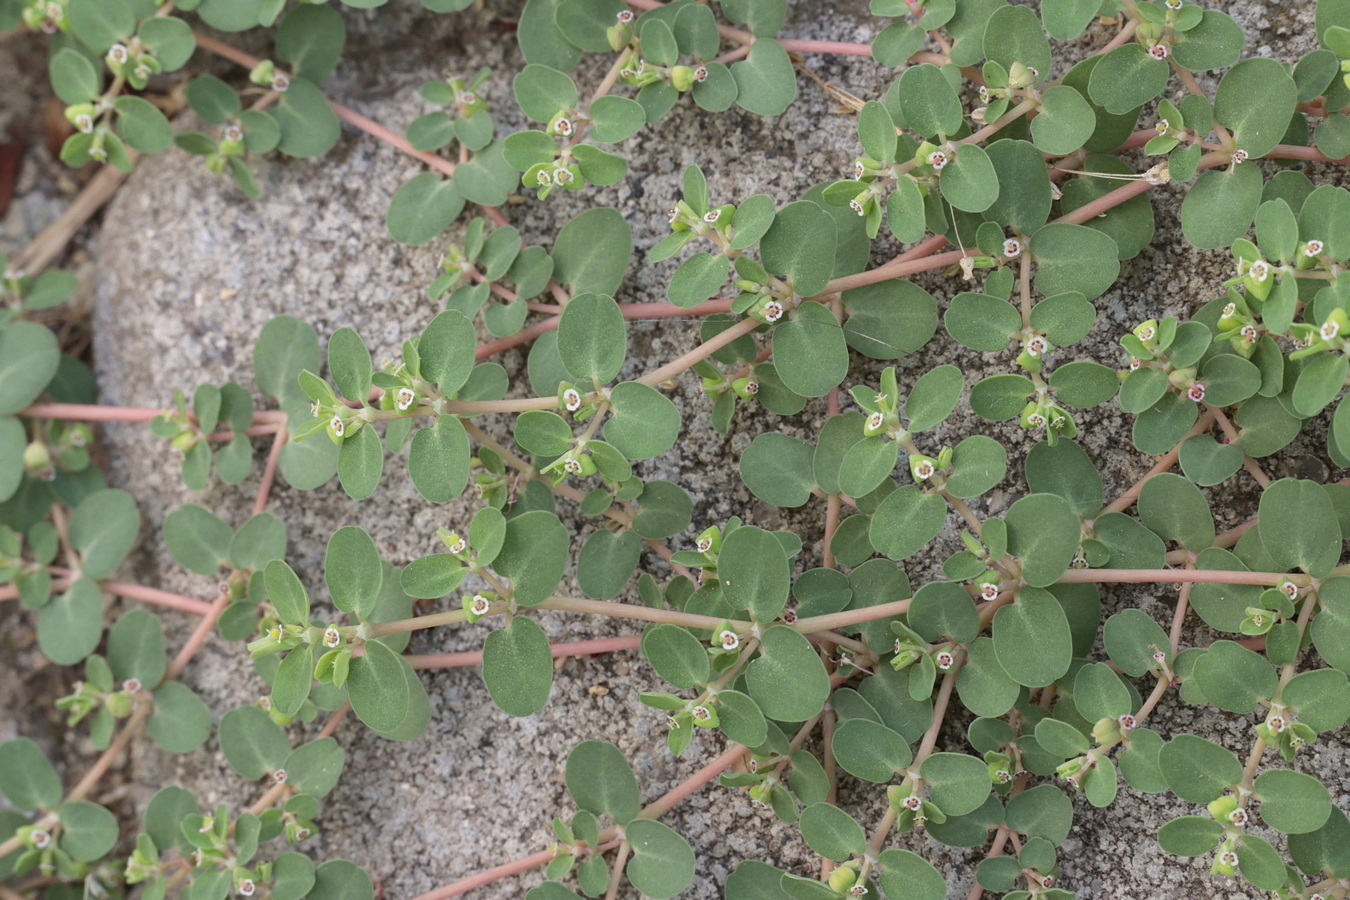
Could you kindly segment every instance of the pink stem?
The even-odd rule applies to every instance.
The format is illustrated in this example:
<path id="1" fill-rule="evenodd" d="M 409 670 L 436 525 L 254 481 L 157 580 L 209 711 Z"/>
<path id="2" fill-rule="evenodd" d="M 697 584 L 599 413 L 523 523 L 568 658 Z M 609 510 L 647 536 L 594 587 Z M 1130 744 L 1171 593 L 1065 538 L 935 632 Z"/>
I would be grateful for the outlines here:
<path id="1" fill-rule="evenodd" d="M 283 425 L 278 429 L 271 448 L 262 474 L 253 509 L 253 514 L 257 515 L 265 511 L 279 462 L 279 456 L 287 441 L 287 428 Z"/>
<path id="2" fill-rule="evenodd" d="M 212 610 L 212 604 L 200 600 L 145 586 L 115 581 L 106 581 L 101 583 L 102 588 L 118 596 L 207 616 Z"/>
<path id="3" fill-rule="evenodd" d="M 170 664 L 165 677 L 170 680 L 177 678 L 212 632 L 220 616 L 231 601 L 230 594 L 222 592 L 211 605 L 208 611 L 202 617 L 192 634 Z"/>
<path id="4" fill-rule="evenodd" d="M 1303 576 L 1279 573 L 1217 570 L 1135 569 L 1071 569 L 1061 576 L 1058 583 L 1202 583 L 1264 585 L 1276 586 L 1286 581 L 1299 581 Z"/>
<path id="5" fill-rule="evenodd" d="M 586 656 L 635 649 L 640 645 L 641 637 L 637 635 L 550 644 L 550 649 L 554 658 Z M 482 665 L 482 651 L 469 651 L 456 653 L 409 655 L 404 657 L 414 669 L 440 669 Z"/>

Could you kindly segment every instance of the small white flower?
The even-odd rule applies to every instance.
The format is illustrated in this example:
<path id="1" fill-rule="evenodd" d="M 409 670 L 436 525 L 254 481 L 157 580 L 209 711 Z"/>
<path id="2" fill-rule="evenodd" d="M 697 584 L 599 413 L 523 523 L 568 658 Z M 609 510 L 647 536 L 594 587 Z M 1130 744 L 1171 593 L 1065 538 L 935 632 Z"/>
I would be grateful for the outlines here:
<path id="1" fill-rule="evenodd" d="M 1004 257 L 1010 259 L 1018 257 L 1022 251 L 1020 241 L 1011 238 L 1004 241 L 1003 246 L 1003 253 Z"/>
<path id="2" fill-rule="evenodd" d="M 1078 553 L 1071 561 L 1071 567 L 1075 569 L 1084 569 L 1088 567 L 1088 562 L 1086 558 L 1082 553 Z"/>
<path id="3" fill-rule="evenodd" d="M 272 89 L 279 93 L 287 92 L 290 84 L 290 80 L 288 76 L 279 72 L 273 79 L 272 85 Z"/>
<path id="4" fill-rule="evenodd" d="M 884 424 L 884 415 L 880 412 L 872 412 L 867 419 L 867 428 L 873 430 L 880 429 Z"/>
<path id="5" fill-rule="evenodd" d="M 94 120 L 89 114 L 81 114 L 75 118 L 75 125 L 80 132 L 87 134 L 92 132 L 94 127 Z"/>
<path id="6" fill-rule="evenodd" d="M 789 607 L 782 614 L 782 619 L 788 626 L 797 623 L 798 615 L 795 610 Z"/>
<path id="7" fill-rule="evenodd" d="M 243 132 L 237 125 L 229 125 L 224 129 L 223 134 L 224 139 L 228 141 L 241 141 L 244 136 Z"/>
<path id="8" fill-rule="evenodd" d="M 1241 163 L 1248 159 L 1249 153 L 1244 149 L 1238 149 L 1233 154 L 1232 158 L 1235 163 Z"/>
<path id="9" fill-rule="evenodd" d="M 276 769 L 272 776 L 272 782 L 277 785 L 286 783 L 288 778 L 287 773 L 285 769 Z"/>
<path id="10" fill-rule="evenodd" d="M 1224 308 L 1221 314 L 1222 319 L 1223 318 L 1231 317 L 1236 313 L 1237 309 L 1235 304 L 1230 302 Z"/>
<path id="11" fill-rule="evenodd" d="M 1123 714 L 1117 718 L 1117 722 L 1121 730 L 1127 732 L 1133 729 L 1136 725 L 1136 720 L 1134 716 L 1130 714 Z"/>
<path id="12" fill-rule="evenodd" d="M 1130 371 L 1134 371 L 1140 368 L 1142 364 L 1142 360 L 1135 358 L 1131 357 L 1130 361 L 1129 366 Z"/>
<path id="13" fill-rule="evenodd" d="M 697 542 L 697 549 L 699 552 L 706 553 L 712 548 L 712 540 L 709 538 L 703 538 Z"/>
<path id="14" fill-rule="evenodd" d="M 1042 356 L 1048 348 L 1048 343 L 1043 337 L 1037 336 L 1033 336 L 1026 344 L 1026 350 L 1028 354 L 1034 358 Z"/>
<path id="15" fill-rule="evenodd" d="M 1169 49 L 1166 44 L 1158 43 L 1149 48 L 1149 55 L 1156 60 L 1165 60 L 1169 55 Z"/>
<path id="16" fill-rule="evenodd" d="M 1033 78 L 1039 77 L 1039 73 L 1037 68 L 1033 66 L 1028 65 L 1026 68 L 1027 72 L 1031 74 Z"/>
<path id="17" fill-rule="evenodd" d="M 323 641 L 325 645 L 330 648 L 335 648 L 341 643 L 341 633 L 336 626 L 330 626 L 325 630 Z"/>
<path id="18" fill-rule="evenodd" d="M 1320 335 L 1324 341 L 1332 341 L 1339 335 L 1340 327 L 1336 321 L 1329 320 L 1323 324 L 1319 330 Z"/>
<path id="19" fill-rule="evenodd" d="M 866 211 L 865 206 L 855 199 L 849 201 L 849 207 L 860 216 L 866 216 Z"/>
<path id="20" fill-rule="evenodd" d="M 917 480 L 926 480 L 934 474 L 935 468 L 931 462 L 924 460 L 914 467 L 913 474 Z"/>
<path id="21" fill-rule="evenodd" d="M 477 102 L 476 94 L 472 92 L 464 92 L 460 97 L 460 101 L 461 105 L 469 106 Z"/>
<path id="22" fill-rule="evenodd" d="M 106 149 L 100 146 L 90 147 L 89 152 L 91 158 L 101 161 L 106 161 L 108 157 L 108 154 Z"/>
<path id="23" fill-rule="evenodd" d="M 479 616 L 486 615 L 490 608 L 490 603 L 487 598 L 480 594 L 475 594 L 472 599 L 470 608 L 472 613 Z"/>
<path id="24" fill-rule="evenodd" d="M 927 159 L 927 163 L 933 168 L 939 171 L 947 165 L 949 161 L 946 153 L 940 150 L 931 153 Z"/>
<path id="25" fill-rule="evenodd" d="M 1167 133 L 1171 126 L 1169 121 L 1161 118 L 1155 127 L 1157 134 L 1162 135 Z"/>
<path id="26" fill-rule="evenodd" d="M 694 69 L 693 77 L 696 82 L 705 82 L 709 75 L 708 69 L 704 66 L 699 66 Z"/>
<path id="27" fill-rule="evenodd" d="M 1144 326 L 1137 330 L 1137 337 L 1142 341 L 1150 341 L 1156 336 L 1156 329 L 1152 326 Z"/>
<path id="28" fill-rule="evenodd" d="M 1280 585 L 1279 590 L 1292 600 L 1296 598 L 1298 593 L 1298 586 L 1291 581 L 1287 580 Z"/>
<path id="29" fill-rule="evenodd" d="M 1166 660 L 1166 655 L 1164 651 L 1158 650 L 1153 653 L 1152 656 L 1155 661 L 1160 664 Z"/>
<path id="30" fill-rule="evenodd" d="M 711 713 L 705 706 L 699 705 L 694 707 L 691 711 L 694 718 L 699 721 L 706 722 L 711 718 Z"/>
<path id="31" fill-rule="evenodd" d="M 981 85 L 978 90 L 978 95 L 982 103 L 986 105 L 990 102 L 990 93 L 987 86 Z"/>
<path id="32" fill-rule="evenodd" d="M 982 598 L 986 601 L 991 601 L 997 598 L 999 593 L 999 588 L 997 584 L 992 582 L 987 582 L 981 585 L 980 592 Z"/>
<path id="33" fill-rule="evenodd" d="M 127 47 L 120 43 L 116 43 L 109 48 L 107 55 L 110 60 L 117 64 L 123 64 L 127 61 L 129 56 Z"/>
<path id="34" fill-rule="evenodd" d="M 454 542 L 448 549 L 453 554 L 461 554 L 467 547 L 467 543 L 462 537 L 460 539 Z"/>
<path id="35" fill-rule="evenodd" d="M 570 119 L 566 117 L 559 117 L 554 124 L 554 127 L 560 136 L 570 136 L 574 130 L 574 126 Z"/>
<path id="36" fill-rule="evenodd" d="M 1182 6 L 1182 0 L 1166 0 L 1165 4 L 1169 10 L 1179 10 Z"/>
<path id="37" fill-rule="evenodd" d="M 1270 274 L 1270 267 L 1264 260 L 1256 260 L 1251 263 L 1247 273 L 1258 282 L 1262 282 L 1266 281 Z"/>
<path id="38" fill-rule="evenodd" d="M 563 392 L 564 407 L 570 412 L 575 412 L 582 406 L 582 396 L 576 389 L 570 388 Z"/>
<path id="39" fill-rule="evenodd" d="M 1319 255 L 1323 252 L 1324 246 L 1323 242 L 1319 240 L 1314 239 L 1306 242 L 1303 247 L 1303 253 L 1311 258 Z"/>
<path id="40" fill-rule="evenodd" d="M 1276 715 L 1269 718 L 1266 723 L 1269 729 L 1274 733 L 1282 733 L 1286 728 L 1287 723 L 1283 716 Z"/>
<path id="41" fill-rule="evenodd" d="M 1228 814 L 1228 818 L 1231 823 L 1238 826 L 1245 825 L 1248 819 L 1248 815 L 1245 809 L 1238 808 Z"/>
<path id="42" fill-rule="evenodd" d="M 854 174 L 855 179 L 861 179 L 866 172 L 866 168 L 860 159 L 859 161 L 855 161 Z"/>
<path id="43" fill-rule="evenodd" d="M 863 884 L 856 884 L 849 888 L 849 894 L 853 896 L 865 896 L 868 892 L 867 887 Z"/>
<path id="44" fill-rule="evenodd" d="M 1026 418 L 1029 424 L 1029 426 L 1037 428 L 1045 426 L 1046 421 L 1045 417 L 1039 413 L 1033 413 Z"/>
<path id="45" fill-rule="evenodd" d="M 1236 853 L 1232 851 L 1225 851 L 1219 855 L 1219 861 L 1223 864 L 1229 866 L 1234 866 L 1238 864 L 1238 857 Z"/>
<path id="46" fill-rule="evenodd" d="M 1187 397 L 1194 402 L 1198 403 L 1203 401 L 1205 396 L 1205 385 L 1200 383 L 1196 383 L 1189 388 L 1187 392 Z"/>
<path id="47" fill-rule="evenodd" d="M 409 409 L 416 400 L 416 393 L 413 389 L 405 387 L 399 390 L 396 397 L 396 408 L 400 411 L 405 411 Z"/>
<path id="48" fill-rule="evenodd" d="M 1010 782 L 1013 777 L 1012 773 L 1005 769 L 999 769 L 994 775 L 999 784 L 1006 784 Z"/>
<path id="49" fill-rule="evenodd" d="M 1251 324 L 1243 326 L 1240 332 L 1241 336 L 1249 343 L 1257 340 L 1258 334 L 1256 327 Z"/>
<path id="50" fill-rule="evenodd" d="M 536 176 L 536 181 L 539 186 L 546 186 L 552 183 L 552 174 L 549 169 L 545 168 L 539 170 Z"/>
<path id="51" fill-rule="evenodd" d="M 139 692 L 142 688 L 142 684 L 139 678 L 132 677 L 125 680 L 122 684 L 122 689 L 127 693 L 133 695 Z"/>
<path id="52" fill-rule="evenodd" d="M 784 308 L 782 304 L 776 301 L 769 301 L 763 307 L 763 319 L 767 322 L 772 323 L 778 321 L 782 316 L 784 312 Z"/>
<path id="53" fill-rule="evenodd" d="M 739 637 L 735 632 L 728 630 L 724 630 L 720 636 L 719 641 L 723 649 L 727 651 L 737 650 L 740 645 L 740 641 Z"/>
<path id="54" fill-rule="evenodd" d="M 582 464 L 576 458 L 571 458 L 564 461 L 563 468 L 568 474 L 575 475 L 580 475 L 583 470 Z"/>
<path id="55" fill-rule="evenodd" d="M 629 10 L 623 10 L 618 13 L 616 17 L 618 22 L 621 24 L 627 24 L 633 21 L 634 17 L 634 13 Z"/>
<path id="56" fill-rule="evenodd" d="M 344 436 L 345 432 L 345 422 L 341 417 L 334 415 L 330 421 L 330 427 L 334 434 L 340 438 Z"/>
<path id="57" fill-rule="evenodd" d="M 297 829 L 295 833 L 298 841 L 302 841 L 308 838 L 311 834 L 310 829 L 303 827 Z"/>
<path id="58" fill-rule="evenodd" d="M 148 67 L 143 65 L 138 65 L 133 72 L 133 74 L 137 79 L 148 80 L 152 73 Z"/>
<path id="59" fill-rule="evenodd" d="M 713 209 L 703 215 L 703 220 L 708 223 L 713 223 L 717 222 L 721 214 L 721 209 Z"/>
<path id="60" fill-rule="evenodd" d="M 238 886 L 238 893 L 244 896 L 251 896 L 255 893 L 256 887 L 255 882 L 251 879 L 243 879 Z"/>
<path id="61" fill-rule="evenodd" d="M 681 211 L 676 207 L 671 207 L 668 211 L 668 220 L 673 223 L 679 216 Z"/>
<path id="62" fill-rule="evenodd" d="M 47 830 L 38 828 L 31 831 L 31 841 L 34 847 L 40 849 L 44 849 L 50 845 L 51 841 L 51 835 Z"/>
<path id="63" fill-rule="evenodd" d="M 753 378 L 751 378 L 744 384 L 744 389 L 747 394 L 756 395 L 759 389 L 759 382 Z"/>
<path id="64" fill-rule="evenodd" d="M 912 795 L 902 800 L 902 804 L 907 810 L 916 811 L 922 807 L 922 801 L 917 795 Z"/>
<path id="65" fill-rule="evenodd" d="M 936 655 L 935 660 L 936 667 L 940 670 L 945 671 L 949 670 L 954 663 L 954 655 L 947 651 L 942 651 Z"/>
<path id="66" fill-rule="evenodd" d="M 552 178 L 555 185 L 564 186 L 570 183 L 573 179 L 573 175 L 569 169 L 563 167 L 559 167 L 554 170 Z"/>

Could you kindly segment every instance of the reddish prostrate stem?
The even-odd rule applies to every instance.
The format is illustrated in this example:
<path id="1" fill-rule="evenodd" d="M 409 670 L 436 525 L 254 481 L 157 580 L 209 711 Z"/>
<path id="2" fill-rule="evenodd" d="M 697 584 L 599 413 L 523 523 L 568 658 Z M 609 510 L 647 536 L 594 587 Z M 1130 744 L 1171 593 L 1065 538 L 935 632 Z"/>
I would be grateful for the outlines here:
<path id="1" fill-rule="evenodd" d="M 625 636 L 550 644 L 550 648 L 553 658 L 585 656 L 635 649 L 640 645 L 641 637 L 637 635 Z M 404 656 L 408 663 L 415 669 L 440 669 L 481 665 L 483 655 L 481 651 Z"/>
<path id="2" fill-rule="evenodd" d="M 204 601 L 145 586 L 116 581 L 101 582 L 101 588 L 118 596 L 207 616 L 211 611 L 212 605 Z"/>
<path id="3" fill-rule="evenodd" d="M 1276 586 L 1286 581 L 1306 581 L 1308 577 L 1281 573 L 1214 570 L 1140 569 L 1104 569 L 1075 569 L 1067 571 L 1059 578 L 1059 583 L 1184 583 L 1244 584 Z"/>
<path id="4" fill-rule="evenodd" d="M 286 427 L 281 425 L 275 436 L 262 474 L 253 509 L 253 514 L 257 515 L 265 511 L 278 466 L 280 454 L 287 442 L 288 434 Z"/>

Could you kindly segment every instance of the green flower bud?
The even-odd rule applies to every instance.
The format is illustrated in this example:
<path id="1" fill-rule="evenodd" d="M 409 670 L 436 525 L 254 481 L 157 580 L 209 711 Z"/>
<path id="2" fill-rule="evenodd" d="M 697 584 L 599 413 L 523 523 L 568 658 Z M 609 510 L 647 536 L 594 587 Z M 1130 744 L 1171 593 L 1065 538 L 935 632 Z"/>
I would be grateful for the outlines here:
<path id="1" fill-rule="evenodd" d="M 276 76 L 276 71 L 275 64 L 272 60 L 268 59 L 262 61 L 251 70 L 249 74 L 249 80 L 254 84 L 267 87 L 271 87 Z"/>
<path id="2" fill-rule="evenodd" d="M 857 883 L 857 872 L 846 866 L 839 866 L 832 871 L 828 879 L 829 887 L 837 893 L 842 895 L 847 893 Z"/>
<path id="3" fill-rule="evenodd" d="M 676 65 L 670 71 L 670 78 L 672 86 L 682 93 L 690 90 L 695 82 L 695 73 L 692 67 L 684 65 Z"/>
<path id="4" fill-rule="evenodd" d="M 1222 822 L 1228 822 L 1228 816 L 1239 807 L 1237 797 L 1227 794 L 1207 804 L 1207 808 L 1211 816 L 1215 819 Z"/>
<path id="5" fill-rule="evenodd" d="M 29 443 L 23 452 L 22 457 L 24 466 L 31 471 L 44 470 L 51 466 L 51 457 L 46 444 L 40 441 L 34 441 Z"/>
<path id="6" fill-rule="evenodd" d="M 1122 736 L 1118 720 L 1111 717 L 1104 717 L 1095 723 L 1092 730 L 1092 736 L 1099 745 L 1111 745 L 1118 742 Z"/>

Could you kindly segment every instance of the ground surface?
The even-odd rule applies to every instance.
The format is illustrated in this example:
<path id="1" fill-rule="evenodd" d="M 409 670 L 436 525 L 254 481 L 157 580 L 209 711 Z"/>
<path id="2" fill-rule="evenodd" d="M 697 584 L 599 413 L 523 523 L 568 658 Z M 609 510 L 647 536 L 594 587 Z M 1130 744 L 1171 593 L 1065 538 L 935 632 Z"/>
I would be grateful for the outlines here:
<path id="1" fill-rule="evenodd" d="M 174 388 L 234 380 L 252 388 L 251 347 L 263 323 L 281 312 L 311 321 L 322 336 L 352 324 L 378 358 L 390 356 L 437 311 L 425 295 L 441 247 L 404 248 L 388 238 L 382 225 L 388 198 L 419 165 L 369 137 L 347 134 L 332 154 L 315 161 L 268 161 L 259 172 L 264 198 L 250 202 L 187 156 L 171 152 L 144 164 L 112 205 L 93 250 L 95 357 L 105 403 L 155 406 L 170 403 Z M 512 719 L 493 708 L 475 668 L 423 674 L 434 711 L 427 735 L 409 744 L 388 744 L 350 719 L 338 730 L 350 767 L 323 809 L 318 854 L 350 858 L 369 867 L 390 897 L 400 900 L 547 845 L 549 818 L 570 813 L 562 783 L 562 760 L 576 741 L 597 736 L 612 741 L 632 760 L 648 799 L 678 783 L 720 749 L 705 742 L 675 761 L 665 752 L 663 718 L 635 702 L 655 677 L 636 652 L 563 663 L 548 709 L 527 719 Z M 645 264 L 644 253 L 667 232 L 664 211 L 678 194 L 681 171 L 692 161 L 704 167 L 713 197 L 734 202 L 761 190 L 784 202 L 848 169 L 857 151 L 854 124 L 804 77 L 800 100 L 782 117 L 768 121 L 733 110 L 713 117 L 684 107 L 622 146 L 633 171 L 615 187 L 511 207 L 506 213 L 529 243 L 547 243 L 559 224 L 589 205 L 614 205 L 632 224 L 638 249 L 619 300 L 661 300 L 673 263 Z M 497 73 L 483 90 L 504 132 L 518 130 L 508 80 L 521 63 L 503 13 L 492 9 L 436 19 L 418 12 L 412 0 L 396 0 L 379 14 L 348 14 L 354 49 L 327 86 L 329 94 L 398 131 L 425 109 L 415 92 L 422 80 L 487 64 Z M 1191 805 L 1125 790 L 1111 811 L 1094 811 L 1080 800 L 1076 826 L 1061 854 L 1064 885 L 1093 900 L 1160 900 L 1195 895 L 1260 896 L 1237 884 L 1222 885 L 1207 874 L 1208 862 L 1164 856 L 1152 838 L 1160 824 Z M 822 401 L 791 422 L 741 412 L 733 435 L 720 437 L 708 428 L 708 405 L 686 375 L 677 390 L 689 438 L 641 473 L 680 482 L 696 496 L 694 527 L 671 544 L 686 548 L 699 529 L 738 513 L 760 526 L 794 528 L 807 542 L 803 562 L 818 560 L 822 509 L 785 513 L 754 500 L 735 477 L 735 461 L 754 435 L 772 429 L 809 438 L 825 414 Z M 290 561 L 309 585 L 318 586 L 326 537 L 341 524 L 361 524 L 399 566 L 434 549 L 436 527 L 465 525 L 471 506 L 430 507 L 411 490 L 402 458 L 393 458 L 377 496 L 358 505 L 334 484 L 306 494 L 279 485 L 271 508 L 290 525 Z M 1139 320 L 1168 313 L 1185 315 L 1215 295 L 1229 265 L 1222 254 L 1197 252 L 1182 242 L 1175 219 L 1181 187 L 1152 191 L 1160 238 L 1122 269 L 1121 281 L 1097 303 L 1102 315 L 1087 342 L 1094 358 L 1118 366 L 1115 338 Z M 167 512 L 190 499 L 239 524 L 247 514 L 258 475 L 238 487 L 185 492 L 170 448 L 138 426 L 105 430 L 110 481 L 135 493 L 146 519 L 143 548 L 128 567 L 134 580 L 206 597 L 215 586 L 179 568 L 163 548 L 158 530 Z M 712 786 L 684 803 L 667 820 L 691 841 L 699 858 L 696 882 L 683 896 L 711 899 L 738 860 L 755 857 L 807 875 L 815 863 L 795 831 L 752 809 L 742 795 Z M 132 796 L 143 801 L 162 784 L 183 784 L 207 801 L 248 805 L 261 790 L 232 774 L 213 744 L 182 759 L 145 751 L 136 760 Z M 1250 53 L 1293 59 L 1308 48 L 1312 6 L 1242 2 L 1229 7 L 1247 29 Z M 207 645 L 186 676 L 220 715 L 265 690 L 238 645 Z M 1102 469 L 1112 496 L 1151 465 L 1125 439 L 1131 420 L 1110 404 L 1083 417 L 1083 444 Z M 878 26 L 861 3 L 795 2 L 785 36 L 868 42 Z M 1158 731 L 1190 730 L 1240 750 L 1250 742 L 1250 720 L 1166 703 L 1157 716 Z M 696 327 L 677 320 L 638 328 L 624 378 L 649 370 L 696 342 Z M 985 371 L 1007 371 L 1012 359 L 972 353 L 939 335 L 916 360 L 900 362 L 902 380 L 943 361 L 958 364 L 971 384 Z M 867 60 L 810 57 L 812 70 L 863 98 L 879 97 L 894 76 Z M 925 854 L 947 872 L 952 897 L 966 895 L 977 857 L 948 851 L 922 836 L 892 840 Z M 1015 459 L 1031 446 L 1024 432 L 982 422 L 965 409 L 936 435 L 945 444 L 979 432 L 1000 438 Z M 1242 520 L 1254 508 L 1253 481 L 1242 472 L 1210 494 L 1222 528 Z M 421 632 L 411 645 L 414 653 L 479 649 L 486 626 Z M 1330 739 L 1305 760 L 1345 803 L 1345 743 Z M 576 639 L 635 630 L 546 613 L 542 621 L 553 639 Z M 1137 604 L 1159 618 L 1169 615 L 1173 594 L 1112 590 L 1104 594 L 1104 613 Z M 845 781 L 842 803 L 867 823 L 881 817 L 883 796 Z M 997 515 L 1026 489 L 1015 470 L 976 510 Z M 520 897 L 540 876 L 533 874 L 472 893 L 486 900 Z M 1277 474 L 1321 445 L 1307 436 L 1272 463 Z M 920 281 L 944 304 L 965 286 L 938 275 Z M 1066 50 L 1075 58 L 1106 40 L 1101 30 Z M 940 558 L 911 560 L 910 577 L 922 581 Z M 522 353 L 501 359 L 513 377 L 524 375 Z M 585 92 L 601 72 L 584 64 L 577 77 Z M 852 382 L 873 380 L 878 366 L 858 365 Z M 190 627 L 185 617 L 167 616 L 180 640 Z M 884 239 L 876 245 L 877 261 L 895 254 Z M 668 570 L 650 553 L 644 560 L 660 577 Z M 3 666 L 5 696 L 18 679 Z M 943 736 L 955 748 L 962 737 L 955 727 Z"/>

